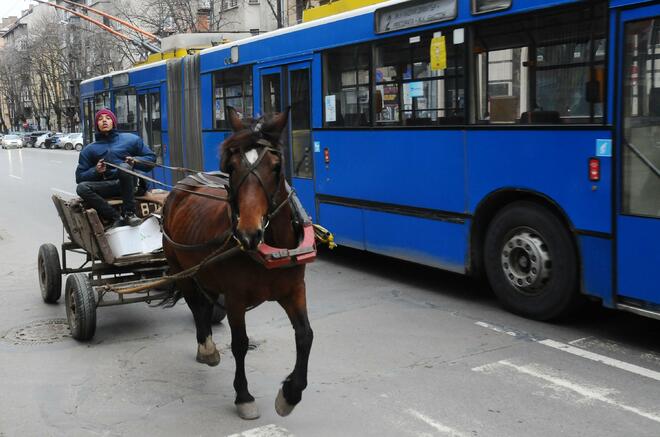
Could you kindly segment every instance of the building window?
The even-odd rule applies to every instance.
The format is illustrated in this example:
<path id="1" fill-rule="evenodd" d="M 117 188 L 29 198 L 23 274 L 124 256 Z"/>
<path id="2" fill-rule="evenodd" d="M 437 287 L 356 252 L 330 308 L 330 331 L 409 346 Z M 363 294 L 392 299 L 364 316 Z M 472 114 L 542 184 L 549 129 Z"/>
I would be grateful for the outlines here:
<path id="1" fill-rule="evenodd" d="M 115 114 L 117 118 L 117 130 L 122 131 L 137 131 L 137 96 L 134 88 L 126 88 L 116 91 L 115 92 Z"/>
<path id="2" fill-rule="evenodd" d="M 222 0 L 222 10 L 227 10 L 232 9 L 238 7 L 238 0 Z"/>
<path id="3" fill-rule="evenodd" d="M 324 97 L 325 101 L 325 111 L 324 118 L 326 126 L 336 127 L 369 126 L 371 118 L 370 79 L 370 53 L 371 49 L 369 45 L 359 45 L 333 50 L 326 53 L 325 58 L 326 74 L 324 75 L 326 80 Z"/>
<path id="4" fill-rule="evenodd" d="M 244 66 L 220 71 L 214 74 L 214 125 L 215 129 L 226 130 L 230 129 L 226 114 L 226 107 L 230 106 L 237 110 L 241 116 L 252 117 L 253 113 L 252 82 L 252 66 Z"/>
<path id="5" fill-rule="evenodd" d="M 602 123 L 605 84 L 606 32 L 606 9 L 602 3 L 594 6 L 587 5 L 550 14 L 546 12 L 492 22 L 477 27 L 475 35 L 475 80 L 477 123 L 551 123 Z"/>

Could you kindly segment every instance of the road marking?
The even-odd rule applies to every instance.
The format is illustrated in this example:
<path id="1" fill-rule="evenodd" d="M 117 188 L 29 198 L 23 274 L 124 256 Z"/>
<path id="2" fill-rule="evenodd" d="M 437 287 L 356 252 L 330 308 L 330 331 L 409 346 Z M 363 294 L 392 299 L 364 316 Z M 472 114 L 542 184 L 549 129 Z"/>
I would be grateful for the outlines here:
<path id="1" fill-rule="evenodd" d="M 294 435 L 287 430 L 273 424 L 268 425 L 244 431 L 243 432 L 230 435 L 227 437 L 291 437 Z"/>
<path id="2" fill-rule="evenodd" d="M 418 419 L 424 422 L 443 434 L 455 437 L 467 437 L 467 435 L 460 432 L 456 430 L 438 422 L 419 412 L 413 409 L 408 409 L 407 412 Z"/>
<path id="3" fill-rule="evenodd" d="M 485 373 L 498 367 L 507 367 L 522 373 L 545 381 L 554 386 L 572 391 L 590 400 L 595 400 L 600 401 L 620 409 L 627 411 L 656 422 L 660 423 L 660 415 L 652 412 L 648 412 L 616 401 L 607 396 L 613 392 L 607 389 L 587 387 L 568 380 L 551 375 L 543 372 L 530 365 L 526 366 L 518 366 L 506 360 L 502 360 L 495 363 L 492 363 L 472 368 L 473 371 Z"/>
<path id="4" fill-rule="evenodd" d="M 543 345 L 587 359 L 649 378 L 660 381 L 660 372 L 655 371 L 639 366 L 592 352 L 549 339 L 541 340 L 536 339 L 530 336 L 525 337 Z M 478 325 L 494 331 L 517 337 L 522 335 L 515 332 L 498 326 L 489 324 L 485 322 L 474 322 Z"/>
<path id="5" fill-rule="evenodd" d="M 601 363 L 649 378 L 660 381 L 660 372 L 655 371 L 622 361 L 602 355 L 588 351 L 566 344 L 549 339 L 539 341 L 539 343 L 577 356 Z"/>
<path id="6" fill-rule="evenodd" d="M 478 321 L 475 324 L 497 332 L 506 334 L 512 336 L 516 337 L 517 333 L 505 329 L 485 322 Z"/>
<path id="7" fill-rule="evenodd" d="M 16 179 L 21 180 L 22 180 L 22 177 L 16 176 L 17 175 L 12 175 L 10 174 L 9 176 Z"/>

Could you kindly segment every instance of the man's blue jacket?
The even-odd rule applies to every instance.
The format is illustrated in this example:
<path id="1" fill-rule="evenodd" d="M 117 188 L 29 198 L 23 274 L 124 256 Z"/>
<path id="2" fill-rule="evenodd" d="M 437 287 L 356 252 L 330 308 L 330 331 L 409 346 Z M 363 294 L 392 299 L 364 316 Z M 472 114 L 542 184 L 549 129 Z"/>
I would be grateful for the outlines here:
<path id="1" fill-rule="evenodd" d="M 118 169 L 107 167 L 105 174 L 99 174 L 96 170 L 96 165 L 100 159 L 113 164 L 119 165 L 125 162 L 125 158 L 130 156 L 145 161 L 156 162 L 156 157 L 149 147 L 143 143 L 142 139 L 136 135 L 128 133 L 117 133 L 114 129 L 107 134 L 96 133 L 94 142 L 88 145 L 80 152 L 78 165 L 76 171 L 76 182 L 79 183 L 87 181 L 98 181 L 110 179 L 116 179 Z M 135 170 L 150 171 L 152 167 L 136 164 Z"/>

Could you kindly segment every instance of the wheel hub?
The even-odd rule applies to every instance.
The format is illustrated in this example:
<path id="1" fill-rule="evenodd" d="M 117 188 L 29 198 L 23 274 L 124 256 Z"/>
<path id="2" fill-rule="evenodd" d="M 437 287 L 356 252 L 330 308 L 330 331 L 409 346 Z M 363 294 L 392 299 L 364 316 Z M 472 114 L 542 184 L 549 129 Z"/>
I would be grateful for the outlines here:
<path id="1" fill-rule="evenodd" d="M 547 246 L 540 236 L 532 230 L 526 229 L 519 229 L 514 231 L 502 248 L 501 257 L 501 263 L 506 279 L 518 290 L 527 294 L 533 294 L 540 289 L 550 278 L 552 263 Z"/>

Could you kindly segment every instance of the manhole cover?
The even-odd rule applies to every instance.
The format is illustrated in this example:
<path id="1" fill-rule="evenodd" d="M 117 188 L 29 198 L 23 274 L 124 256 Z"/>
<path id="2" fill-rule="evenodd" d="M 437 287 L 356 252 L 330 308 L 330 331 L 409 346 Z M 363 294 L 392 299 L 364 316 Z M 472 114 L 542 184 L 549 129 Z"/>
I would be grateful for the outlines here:
<path id="1" fill-rule="evenodd" d="M 51 319 L 31 322 L 27 325 L 15 328 L 3 337 L 3 339 L 16 345 L 23 344 L 49 344 L 61 341 L 71 336 L 68 324 L 66 319 Z"/>

